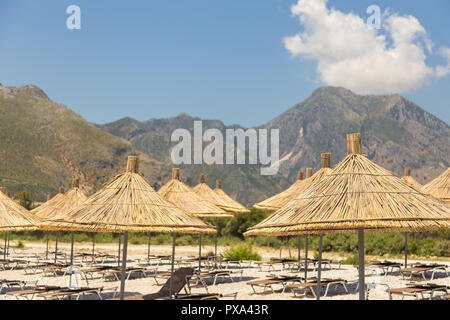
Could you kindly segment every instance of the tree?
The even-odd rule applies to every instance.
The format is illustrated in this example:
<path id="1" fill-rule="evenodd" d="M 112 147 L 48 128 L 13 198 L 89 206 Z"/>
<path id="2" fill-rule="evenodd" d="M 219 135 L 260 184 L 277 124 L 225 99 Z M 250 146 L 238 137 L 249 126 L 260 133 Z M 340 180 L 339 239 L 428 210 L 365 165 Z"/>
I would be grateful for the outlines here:
<path id="1" fill-rule="evenodd" d="M 24 191 L 17 193 L 16 194 L 20 201 L 20 205 L 27 209 L 27 210 L 31 210 L 33 207 L 34 202 L 32 198 L 31 192 L 24 190 Z"/>

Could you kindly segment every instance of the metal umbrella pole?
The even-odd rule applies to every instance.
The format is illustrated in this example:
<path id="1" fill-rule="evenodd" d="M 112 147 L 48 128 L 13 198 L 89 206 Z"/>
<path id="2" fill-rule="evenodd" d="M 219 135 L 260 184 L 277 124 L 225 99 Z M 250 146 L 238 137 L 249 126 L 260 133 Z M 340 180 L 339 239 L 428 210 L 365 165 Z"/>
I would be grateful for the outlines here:
<path id="1" fill-rule="evenodd" d="M 359 264 L 359 300 L 365 300 L 365 280 L 364 259 L 364 229 L 359 227 L 358 232 L 358 242 Z"/>
<path id="2" fill-rule="evenodd" d="M 215 235 L 215 255 L 217 259 L 217 248 L 218 236 L 218 232 L 216 232 Z M 218 229 L 218 220 L 216 216 L 215 220 L 216 230 Z"/>
<path id="3" fill-rule="evenodd" d="M 54 262 L 56 265 L 57 260 L 57 256 L 58 244 L 58 232 L 56 232 L 56 236 L 55 249 Z"/>
<path id="4" fill-rule="evenodd" d="M 298 255 L 298 270 L 300 271 L 301 256 L 300 255 L 300 246 L 301 244 L 300 235 L 298 235 L 297 238 Z"/>
<path id="5" fill-rule="evenodd" d="M 92 262 L 95 262 L 95 234 L 93 231 L 92 236 Z"/>
<path id="6" fill-rule="evenodd" d="M 317 285 L 316 295 L 316 299 L 319 300 L 320 300 L 321 288 L 321 277 L 322 259 L 322 245 L 323 235 L 320 235 L 319 242 L 319 249 L 318 266 Z"/>
<path id="7" fill-rule="evenodd" d="M 407 264 L 408 248 L 408 233 L 406 232 L 404 233 L 405 243 L 405 268 L 407 268 Z"/>
<path id="8" fill-rule="evenodd" d="M 70 261 L 70 265 L 73 265 L 74 251 L 74 233 L 72 230 L 71 235 L 71 250 Z"/>
<path id="9" fill-rule="evenodd" d="M 149 231 L 148 238 L 148 252 L 147 254 L 148 264 L 150 264 L 150 254 L 151 238 L 151 234 Z"/>
<path id="10" fill-rule="evenodd" d="M 169 299 L 172 299 L 173 283 L 174 267 L 175 253 L 175 249 L 176 235 L 177 234 L 173 233 L 173 237 L 172 252 L 171 270 L 170 284 Z"/>
<path id="11" fill-rule="evenodd" d="M 308 235 L 305 235 L 305 282 L 307 281 L 308 265 Z"/>
<path id="12" fill-rule="evenodd" d="M 10 240 L 11 234 L 12 233 L 8 232 L 8 236 L 7 249 L 7 256 L 9 257 L 10 244 Z"/>
<path id="13" fill-rule="evenodd" d="M 127 253 L 128 233 L 127 231 L 126 231 L 124 232 L 123 251 L 122 265 L 121 276 L 120 295 L 120 300 L 124 300 L 125 278 L 126 271 Z"/>
<path id="14" fill-rule="evenodd" d="M 118 241 L 118 267 L 120 267 L 120 260 L 121 244 L 121 235 L 119 232 Z"/>
<path id="15" fill-rule="evenodd" d="M 199 273 L 201 270 L 201 257 L 202 241 L 202 234 L 200 234 L 199 239 L 199 259 L 198 263 L 199 263 L 198 267 L 199 269 Z"/>
<path id="16" fill-rule="evenodd" d="M 8 234 L 9 233 L 5 232 L 5 236 L 4 249 L 4 253 L 3 251 L 4 255 L 4 260 L 6 260 L 6 256 L 7 244 L 7 240 Z"/>
<path id="17" fill-rule="evenodd" d="M 45 255 L 47 261 L 48 258 L 48 254 L 49 240 L 49 234 L 47 231 L 46 236 L 46 257 Z"/>

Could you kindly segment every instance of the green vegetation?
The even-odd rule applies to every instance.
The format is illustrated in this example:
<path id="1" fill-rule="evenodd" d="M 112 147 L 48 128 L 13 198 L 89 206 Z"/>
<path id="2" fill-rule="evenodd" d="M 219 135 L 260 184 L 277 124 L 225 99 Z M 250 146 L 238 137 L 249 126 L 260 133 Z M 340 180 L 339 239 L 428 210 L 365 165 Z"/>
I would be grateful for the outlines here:
<path id="1" fill-rule="evenodd" d="M 247 260 L 260 261 L 261 257 L 257 252 L 253 251 L 252 245 L 248 243 L 244 243 L 237 246 L 234 246 L 226 250 L 223 255 L 225 258 L 235 260 Z"/>
<path id="2" fill-rule="evenodd" d="M 251 253 L 253 247 L 269 247 L 278 249 L 282 247 L 284 253 L 286 248 L 297 249 L 298 236 L 286 237 L 271 237 L 259 236 L 244 238 L 242 234 L 248 227 L 252 226 L 271 214 L 260 210 L 252 209 L 250 213 L 238 215 L 232 218 L 225 218 L 217 219 L 218 229 L 218 245 L 232 247 L 228 253 L 233 255 Z M 408 233 L 408 254 L 413 255 L 427 257 L 435 256 L 440 257 L 450 257 L 450 231 L 436 231 L 421 233 Z M 384 256 L 382 255 L 400 256 L 404 254 L 404 234 L 400 233 L 388 232 L 390 233 L 365 233 L 365 253 L 369 255 Z M 353 255 L 357 253 L 357 234 L 328 234 L 323 237 L 323 252 L 336 252 Z M 47 232 L 39 231 L 23 232 L 11 233 L 11 239 L 16 240 L 39 241 L 45 241 Z M 176 240 L 176 246 L 198 246 L 199 235 L 184 235 L 178 234 Z M 153 245 L 172 244 L 172 234 L 152 234 L 151 241 Z M 96 243 L 112 243 L 118 241 L 118 235 L 110 233 L 95 233 Z M 148 243 L 148 233 L 129 233 L 129 243 L 144 245 Z M 319 237 L 314 235 L 309 235 L 309 249 L 313 257 L 317 258 Z M 92 233 L 75 232 L 74 236 L 75 242 L 92 242 Z M 214 235 L 207 235 L 202 237 L 202 245 L 214 246 Z M 59 232 L 59 242 L 71 242 L 71 232 Z M 303 251 L 305 243 L 305 236 L 300 236 L 300 245 Z M 55 241 L 55 232 L 49 232 L 50 241 Z M 0 233 L 0 239 L 4 239 L 4 234 Z M 214 223 L 214 219 L 208 222 Z"/>
<path id="3" fill-rule="evenodd" d="M 25 246 L 22 241 L 17 241 L 19 242 L 15 245 L 13 245 L 10 247 L 17 248 L 25 248 Z"/>
<path id="4" fill-rule="evenodd" d="M 25 209 L 29 210 L 33 209 L 34 202 L 30 192 L 26 190 L 23 191 L 18 193 L 16 193 L 16 197 L 18 197 L 20 205 L 24 207 Z"/>

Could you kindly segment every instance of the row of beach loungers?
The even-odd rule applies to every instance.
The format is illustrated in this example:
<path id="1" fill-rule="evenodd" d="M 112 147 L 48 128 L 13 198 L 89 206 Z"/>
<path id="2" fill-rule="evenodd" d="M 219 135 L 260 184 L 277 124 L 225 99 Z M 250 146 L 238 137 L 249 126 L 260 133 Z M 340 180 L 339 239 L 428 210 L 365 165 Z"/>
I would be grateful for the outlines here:
<path id="1" fill-rule="evenodd" d="M 309 295 L 315 297 L 319 292 L 325 296 L 332 290 L 342 289 L 345 293 L 349 294 L 349 280 L 323 277 L 320 284 L 321 290 L 317 290 L 317 279 L 313 277 L 305 279 L 300 271 L 306 267 L 310 270 L 317 271 L 318 259 L 310 259 L 306 262 L 287 259 L 274 259 L 270 261 L 240 261 L 225 259 L 221 257 L 208 257 L 202 258 L 202 271 L 195 270 L 199 262 L 197 257 L 176 258 L 175 263 L 177 270 L 189 270 L 188 274 L 183 275 L 184 280 L 179 280 L 183 287 L 177 292 L 177 298 L 182 299 L 194 298 L 192 288 L 203 288 L 205 293 L 196 295 L 196 299 L 219 299 L 225 296 L 210 292 L 210 286 L 214 286 L 222 279 L 227 279 L 231 282 L 242 281 L 244 270 L 248 268 L 256 268 L 261 272 L 268 272 L 267 278 L 247 281 L 247 285 L 251 286 L 254 294 L 275 293 L 278 285 L 280 293 L 291 292 L 295 297 Z M 6 270 L 23 269 L 26 274 L 39 274 L 50 277 L 64 276 L 77 271 L 88 286 L 74 289 L 39 284 L 35 281 L 0 280 L 0 296 L 4 288 L 8 288 L 6 295 L 11 297 L 32 299 L 36 298 L 51 299 L 59 299 L 71 297 L 78 299 L 87 295 L 94 295 L 101 299 L 103 294 L 107 293 L 113 297 L 117 294 L 117 287 L 111 288 L 105 291 L 103 287 L 90 287 L 88 283 L 99 278 L 105 281 L 120 281 L 121 271 L 118 265 L 116 256 L 100 253 L 93 255 L 89 253 L 79 253 L 74 256 L 74 266 L 69 266 L 64 259 L 58 259 L 56 264 L 53 259 L 43 260 L 42 255 L 20 256 L 4 261 L 0 261 L 0 270 Z M 415 264 L 405 269 L 401 263 L 375 260 L 370 262 L 365 268 L 381 271 L 382 275 L 398 273 L 404 278 L 416 277 L 420 280 L 432 280 L 437 272 L 442 272 L 448 277 L 447 265 L 443 264 Z M 164 288 L 169 281 L 171 273 L 160 269 L 162 265 L 170 266 L 171 256 L 165 256 L 151 256 L 136 260 L 126 269 L 127 279 L 136 274 L 146 278 L 152 278 L 158 286 L 166 282 L 157 296 L 162 299 L 165 293 Z M 420 299 L 430 299 L 438 296 L 443 299 L 449 299 L 449 286 L 434 284 L 422 284 L 412 283 L 403 288 L 390 288 L 386 285 L 386 291 L 391 299 L 395 296 L 405 297 L 410 296 Z M 323 259 L 321 270 L 325 271 L 333 268 L 340 269 L 343 262 Z M 286 271 L 292 274 L 284 275 L 270 273 L 277 271 Z M 237 293 L 228 296 L 236 299 Z M 179 292 L 184 288 L 185 292 L 182 296 Z"/>

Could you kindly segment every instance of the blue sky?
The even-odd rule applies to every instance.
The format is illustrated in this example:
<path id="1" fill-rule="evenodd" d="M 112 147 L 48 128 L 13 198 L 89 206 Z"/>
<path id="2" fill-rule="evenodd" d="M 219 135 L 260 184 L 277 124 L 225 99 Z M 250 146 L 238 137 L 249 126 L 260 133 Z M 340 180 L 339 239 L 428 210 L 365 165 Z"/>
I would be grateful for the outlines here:
<path id="1" fill-rule="evenodd" d="M 130 116 L 139 120 L 174 116 L 182 112 L 203 118 L 219 119 L 228 124 L 238 123 L 245 126 L 261 125 L 309 96 L 316 87 L 325 85 L 317 71 L 317 60 L 304 57 L 293 57 L 282 40 L 303 30 L 298 18 L 292 14 L 290 9 L 298 0 L 239 1 L 235 0 L 146 0 L 123 1 L 89 0 L 68 1 L 56 0 L 0 0 L 0 83 L 6 86 L 34 84 L 42 88 L 52 100 L 63 103 L 91 122 L 104 123 Z M 450 2 L 446 0 L 421 1 L 329 0 L 327 5 L 345 13 L 352 12 L 367 20 L 366 8 L 373 3 L 400 15 L 412 15 L 418 19 L 437 49 L 442 46 L 450 48 Z M 428 81 L 417 88 L 400 93 L 450 124 L 450 75 Z M 66 8 L 73 3 L 81 7 L 81 30 L 67 30 L 66 25 Z M 445 59 L 435 54 L 427 54 L 426 64 L 431 67 L 445 64 Z"/>

